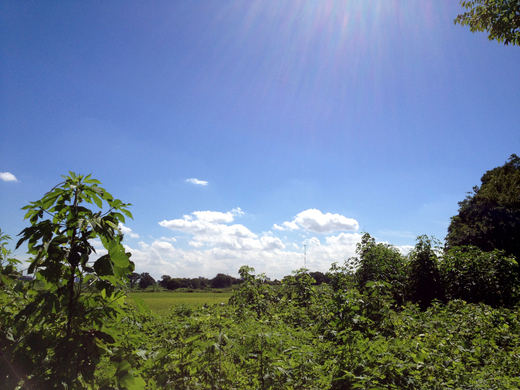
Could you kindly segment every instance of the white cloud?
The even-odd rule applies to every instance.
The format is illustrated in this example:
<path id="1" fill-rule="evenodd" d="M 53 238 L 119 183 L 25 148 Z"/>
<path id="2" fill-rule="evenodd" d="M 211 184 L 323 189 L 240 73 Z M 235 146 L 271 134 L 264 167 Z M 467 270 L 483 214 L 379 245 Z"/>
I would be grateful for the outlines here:
<path id="1" fill-rule="evenodd" d="M 159 225 L 172 229 L 200 236 L 214 236 L 223 234 L 232 235 L 239 237 L 257 237 L 242 225 L 238 224 L 230 225 L 224 225 L 227 223 L 233 222 L 235 217 L 240 214 L 244 214 L 240 208 L 225 213 L 214 211 L 196 211 L 191 213 L 191 215 L 184 215 L 182 219 L 177 219 L 159 222 Z"/>
<path id="2" fill-rule="evenodd" d="M 261 245 L 262 243 L 263 250 L 267 250 L 284 249 L 286 247 L 279 238 L 276 237 L 264 236 L 260 238 Z"/>
<path id="3" fill-rule="evenodd" d="M 326 240 L 327 244 L 333 247 L 338 247 L 343 246 L 350 247 L 355 249 L 356 244 L 360 241 L 362 235 L 355 233 L 353 234 L 341 233 L 339 235 L 327 237 Z"/>
<path id="4" fill-rule="evenodd" d="M 354 231 L 358 230 L 359 226 L 358 222 L 354 219 L 348 218 L 339 214 L 333 214 L 329 213 L 323 214 L 320 210 L 314 209 L 309 209 L 296 215 L 293 221 L 286 221 L 280 226 L 276 224 L 272 228 L 276 230 L 295 230 L 300 228 L 317 233 L 328 233 L 345 230 L 350 231 Z"/>
<path id="5" fill-rule="evenodd" d="M 282 223 L 282 226 L 280 226 L 276 224 L 273 225 L 273 229 L 278 230 L 297 230 L 301 228 L 294 222 L 295 221 L 289 222 L 287 221 Z"/>
<path id="6" fill-rule="evenodd" d="M 18 180 L 12 173 L 8 172 L 0 172 L 0 179 L 7 182 L 12 181 L 17 182 Z"/>
<path id="7" fill-rule="evenodd" d="M 173 237 L 167 238 L 169 237 L 163 237 L 165 236 L 161 237 L 161 240 L 166 241 L 177 242 L 177 239 Z"/>
<path id="8" fill-rule="evenodd" d="M 153 247 L 160 251 L 169 252 L 174 251 L 175 249 L 171 243 L 158 240 L 156 240 L 152 243 L 152 247 Z"/>
<path id="9" fill-rule="evenodd" d="M 284 246 L 279 239 L 270 237 L 263 237 L 249 243 L 257 247 L 248 249 L 232 247 L 221 247 L 183 249 L 175 247 L 169 243 L 158 240 L 149 245 L 143 243 L 135 248 L 125 246 L 126 250 L 132 253 L 131 259 L 136 265 L 136 273 L 149 272 L 155 279 L 163 275 L 169 275 L 173 277 L 195 277 L 202 276 L 210 278 L 219 273 L 226 273 L 238 277 L 238 270 L 243 265 L 254 267 L 257 273 L 266 273 L 269 277 L 281 279 L 282 277 L 303 266 L 302 257 L 300 253 L 281 250 Z"/>
<path id="10" fill-rule="evenodd" d="M 196 211 L 191 214 L 199 220 L 211 223 L 228 223 L 234 221 L 234 213 L 230 212 L 225 213 L 213 211 Z"/>
<path id="11" fill-rule="evenodd" d="M 306 245 L 307 268 L 325 273 L 333 262 L 340 263 L 355 255 L 356 243 L 360 241 L 361 234 L 342 232 L 338 235 L 325 237 L 324 242 L 312 236 L 313 231 L 330 231 L 334 229 L 358 226 L 356 222 L 340 215 L 324 214 L 316 210 L 308 210 L 297 215 L 293 221 L 282 224 L 284 230 L 308 229 L 302 237 L 296 239 L 276 236 L 278 229 L 276 223 L 271 232 L 255 233 L 245 226 L 233 221 L 245 212 L 238 208 L 227 212 L 211 211 L 195 211 L 178 219 L 159 221 L 160 226 L 171 229 L 189 237 L 187 241 L 181 240 L 177 242 L 167 238 L 155 239 L 150 245 L 142 242 L 135 248 L 128 248 L 136 265 L 136 272 L 150 272 L 155 278 L 165 274 L 175 277 L 195 277 L 200 276 L 211 277 L 222 272 L 235 276 L 242 265 L 254 267 L 257 273 L 265 273 L 270 277 L 279 279 L 304 265 L 303 245 Z"/>
<path id="12" fill-rule="evenodd" d="M 165 237 L 158 239 L 152 239 L 148 242 L 141 241 L 137 244 L 125 245 L 126 250 L 132 253 L 131 259 L 136 265 L 136 273 L 148 272 L 157 279 L 164 275 L 175 277 L 195 277 L 202 276 L 210 278 L 221 272 L 237 276 L 240 266 L 247 265 L 254 268 L 257 273 L 265 273 L 268 277 L 280 279 L 303 266 L 305 257 L 307 269 L 314 271 L 328 272 L 332 263 L 344 264 L 348 259 L 355 256 L 356 244 L 360 242 L 362 235 L 355 232 L 340 232 L 334 235 L 318 236 L 311 230 L 306 231 L 300 230 L 297 237 L 286 237 L 276 229 L 260 233 L 255 233 L 245 226 L 233 222 L 243 211 L 238 208 L 227 212 L 207 211 L 196 211 L 182 218 L 162 221 L 159 225 L 181 233 L 183 240 Z M 303 227 L 310 225 L 309 219 L 314 216 L 313 220 L 320 228 L 315 230 L 327 230 L 322 226 L 346 226 L 341 216 L 314 212 L 302 212 L 293 219 Z M 96 240 L 97 256 L 107 253 Z M 414 247 L 405 245 L 398 248 L 405 254 Z M 325 222 L 319 220 L 320 215 Z M 304 258 L 304 245 L 306 246 Z"/>
<path id="13" fill-rule="evenodd" d="M 131 231 L 133 230 L 125 226 L 121 223 L 119 223 L 119 228 L 123 234 L 128 235 L 132 238 L 139 238 L 139 235 Z"/>
<path id="14" fill-rule="evenodd" d="M 192 183 L 192 184 L 204 186 L 208 185 L 208 181 L 205 181 L 194 178 L 189 178 L 191 179 L 186 179 L 186 182 Z"/>
<path id="15" fill-rule="evenodd" d="M 190 245 L 199 247 L 204 245 L 208 245 L 212 247 L 226 248 L 236 250 L 248 250 L 261 248 L 268 250 L 273 247 L 273 243 L 265 241 L 259 240 L 257 235 L 241 224 L 235 224 L 229 225 L 237 215 L 244 214 L 240 208 L 238 208 L 226 213 L 213 211 L 197 211 L 193 212 L 188 216 L 185 215 L 183 219 L 165 220 L 159 223 L 159 225 L 174 230 L 179 231 L 193 235 L 193 240 L 190 241 Z"/>
<path id="16" fill-rule="evenodd" d="M 406 255 L 410 253 L 413 248 L 414 250 L 414 246 L 408 245 L 405 245 L 401 246 L 397 246 L 396 248 L 404 255 Z"/>

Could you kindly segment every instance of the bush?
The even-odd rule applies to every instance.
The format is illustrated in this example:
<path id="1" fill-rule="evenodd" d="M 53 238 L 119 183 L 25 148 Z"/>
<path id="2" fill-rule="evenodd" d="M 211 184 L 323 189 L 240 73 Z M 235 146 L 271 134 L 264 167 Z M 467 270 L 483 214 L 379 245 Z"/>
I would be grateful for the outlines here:
<path id="1" fill-rule="evenodd" d="M 393 297 L 397 304 L 403 304 L 405 297 L 406 268 L 403 257 L 398 249 L 391 245 L 383 243 L 376 243 L 374 239 L 366 232 L 362 237 L 361 242 L 357 246 L 356 252 L 359 257 L 351 259 L 358 267 L 355 273 L 355 278 L 358 289 L 362 292 L 366 291 L 367 284 L 370 282 L 384 282 L 388 284 Z"/>
<path id="2" fill-rule="evenodd" d="M 2 298 L 14 294 L 8 311 L 4 306 L 0 312 L 1 319 L 0 338 L 2 350 L 2 364 L 6 363 L 16 375 L 4 369 L 0 370 L 0 383 L 6 383 L 14 388 L 18 385 L 30 388 L 72 388 L 76 389 L 102 387 L 96 380 L 96 370 L 104 355 L 112 354 L 112 363 L 119 368 L 112 375 L 103 379 L 103 383 L 126 387 L 142 388 L 145 382 L 133 374 L 130 366 L 122 355 L 114 355 L 112 349 L 117 346 L 117 333 L 107 325 L 110 320 L 117 322 L 124 314 L 122 307 L 124 295 L 120 289 L 135 268 L 121 242 L 123 237 L 118 228 L 119 223 L 125 221 L 125 215 L 131 217 L 128 206 L 97 185 L 100 181 L 72 173 L 64 181 L 55 187 L 41 199 L 23 208 L 28 211 L 24 219 L 29 219 L 31 226 L 23 230 L 17 248 L 24 242 L 28 242 L 30 261 L 28 273 L 35 275 L 35 281 L 30 283 L 32 288 L 36 282 L 43 283 L 43 289 L 3 289 Z M 91 263 L 91 254 L 95 252 L 91 242 L 95 239 L 100 240 L 108 253 Z M 95 205 L 102 210 L 105 204 L 107 212 L 95 211 L 88 208 L 88 204 Z M 92 293 L 83 294 L 87 286 Z"/>
<path id="3" fill-rule="evenodd" d="M 408 256 L 407 272 L 408 276 L 408 297 L 411 302 L 418 304 L 423 311 L 428 308 L 433 300 L 445 301 L 445 297 L 444 288 L 438 267 L 438 258 L 437 254 L 440 249 L 440 243 L 434 239 L 424 235 L 418 237 L 416 246 Z"/>
<path id="4" fill-rule="evenodd" d="M 514 257 L 505 255 L 503 251 L 496 250 L 489 252 L 485 252 L 476 247 L 456 247 L 446 251 L 440 263 L 440 270 L 445 286 L 448 299 L 461 299 L 467 302 L 476 303 L 482 302 L 494 307 L 506 306 L 510 307 L 519 302 L 519 286 L 520 280 L 518 263 Z"/>

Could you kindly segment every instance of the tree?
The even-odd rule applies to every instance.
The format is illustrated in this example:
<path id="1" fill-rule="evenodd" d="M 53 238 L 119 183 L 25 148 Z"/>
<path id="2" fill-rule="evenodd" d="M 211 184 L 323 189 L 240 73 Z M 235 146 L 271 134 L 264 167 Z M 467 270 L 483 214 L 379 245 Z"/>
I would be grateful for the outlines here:
<path id="1" fill-rule="evenodd" d="M 9 332 L 14 316 L 19 310 L 19 306 L 26 291 L 26 285 L 17 280 L 19 273 L 16 267 L 21 262 L 16 259 L 11 257 L 12 253 L 6 247 L 7 243 L 11 240 L 10 236 L 4 235 L 0 229 L 0 383 L 3 383 L 2 388 L 15 388 L 18 382 L 18 376 L 15 368 L 12 364 L 12 338 Z"/>
<path id="2" fill-rule="evenodd" d="M 405 291 L 405 267 L 403 257 L 398 249 L 391 245 L 384 243 L 376 243 L 374 238 L 365 232 L 361 239 L 361 243 L 357 244 L 356 252 L 359 257 L 351 259 L 358 267 L 355 274 L 355 279 L 358 289 L 362 292 L 366 292 L 366 287 L 369 282 L 383 282 L 388 283 L 391 287 L 391 292 L 396 302 L 400 304 L 404 301 Z"/>
<path id="3" fill-rule="evenodd" d="M 326 284 L 330 282 L 329 276 L 319 271 L 315 271 L 313 272 L 309 272 L 309 275 L 316 280 L 314 284 L 319 285 L 323 284 L 321 283 L 326 283 Z"/>
<path id="4" fill-rule="evenodd" d="M 249 310 L 255 312 L 258 318 L 259 318 L 267 314 L 277 300 L 274 288 L 267 284 L 265 274 L 254 275 L 253 272 L 255 272 L 254 268 L 247 266 L 242 266 L 239 270 L 239 274 L 242 281 L 238 290 L 234 291 L 229 301 L 229 304 L 236 306 L 240 316 L 247 315 Z"/>
<path id="5" fill-rule="evenodd" d="M 164 275 L 160 277 L 162 278 L 161 279 L 158 283 L 160 286 L 166 289 L 170 289 L 168 287 L 170 281 L 172 280 L 170 276 L 168 275 Z"/>
<path id="6" fill-rule="evenodd" d="M 132 289 L 135 288 L 138 283 L 140 276 L 141 275 L 135 272 L 132 272 L 132 273 L 128 275 L 128 280 L 130 284 L 130 288 Z"/>
<path id="7" fill-rule="evenodd" d="M 475 247 L 455 247 L 446 251 L 440 264 L 440 270 L 449 299 L 461 299 L 471 303 L 477 303 L 482 302 L 495 307 L 504 306 L 512 306 L 516 304 L 520 296 L 520 287 L 519 266 L 514 257 L 505 255 L 503 251 L 496 250 L 487 252 Z"/>
<path id="8" fill-rule="evenodd" d="M 155 285 L 156 283 L 155 279 L 148 273 L 146 272 L 140 275 L 139 282 L 139 287 L 142 289 L 146 289 L 147 287 Z"/>
<path id="9" fill-rule="evenodd" d="M 181 288 L 181 283 L 179 279 L 177 278 L 173 278 L 168 281 L 167 289 L 171 290 L 175 290 L 176 289 Z"/>
<path id="10" fill-rule="evenodd" d="M 311 276 L 306 268 L 301 268 L 293 272 L 293 275 L 287 276 L 282 280 L 282 284 L 284 287 L 286 297 L 291 301 L 293 301 L 299 306 L 304 307 L 308 307 L 312 302 L 317 289 L 311 286 L 316 283 L 316 280 Z"/>
<path id="11" fill-rule="evenodd" d="M 446 240 L 447 248 L 462 246 L 475 246 L 484 251 L 502 250 L 520 260 L 520 158 L 514 153 L 504 165 L 488 171 L 482 176 L 480 189 L 477 185 L 466 199 L 459 203 L 459 213 L 451 219 Z"/>
<path id="12" fill-rule="evenodd" d="M 234 278 L 232 276 L 220 273 L 219 273 L 211 280 L 211 284 L 213 288 L 227 288 L 232 286 Z"/>
<path id="13" fill-rule="evenodd" d="M 127 204 L 123 203 L 98 185 L 98 180 L 70 172 L 63 182 L 53 188 L 40 199 L 23 208 L 31 225 L 21 232 L 16 248 L 27 242 L 31 257 L 28 272 L 45 285 L 44 290 L 31 290 L 24 296 L 18 311 L 13 313 L 9 327 L 0 329 L 0 339 L 10 341 L 2 344 L 3 356 L 19 375 L 15 382 L 22 380 L 24 388 L 76 388 L 95 387 L 95 369 L 102 355 L 108 353 L 115 342 L 115 331 L 110 330 L 109 320 L 118 321 L 124 313 L 121 306 L 124 302 L 124 294 L 120 289 L 135 266 L 129 259 L 131 253 L 126 253 L 122 244 L 123 235 L 118 228 L 119 223 L 125 221 L 125 217 L 132 217 Z M 122 387 L 133 386 L 144 387 L 144 380 L 132 376 L 130 366 L 120 354 L 113 362 L 121 367 L 118 375 L 128 375 L 123 379 L 112 378 Z M 93 240 L 100 240 L 108 253 L 94 260 L 90 259 L 95 252 Z M 98 206 L 99 211 L 92 211 L 87 205 Z M 0 377 L 0 381 L 6 383 L 14 379 Z M 85 295 L 85 286 L 94 292 Z"/>
<path id="14" fill-rule="evenodd" d="M 469 11 L 459 14 L 453 23 L 464 26 L 469 24 L 471 32 L 482 31 L 488 32 L 488 39 L 503 42 L 507 46 L 510 42 L 514 45 L 520 45 L 520 2 L 517 0 L 473 0 L 469 1 L 460 1 L 460 5 Z"/>
<path id="15" fill-rule="evenodd" d="M 181 282 L 177 279 L 173 279 L 168 275 L 163 275 L 158 283 L 160 286 L 166 289 L 170 290 L 174 290 L 181 287 Z"/>
<path id="16" fill-rule="evenodd" d="M 418 304 L 422 310 L 426 310 L 434 299 L 444 301 L 445 299 L 443 286 L 438 267 L 438 258 L 437 253 L 440 249 L 440 243 L 433 238 L 424 235 L 418 237 L 415 247 L 408 256 L 409 262 L 407 266 L 408 270 L 408 295 L 411 301 Z"/>
<path id="17" fill-rule="evenodd" d="M 16 265 L 22 263 L 16 259 L 11 257 L 11 251 L 6 248 L 7 242 L 12 238 L 8 235 L 4 235 L 0 228 L 0 287 L 5 285 L 9 285 L 13 283 L 13 279 L 15 279 L 21 275 L 19 271 L 17 270 Z"/>

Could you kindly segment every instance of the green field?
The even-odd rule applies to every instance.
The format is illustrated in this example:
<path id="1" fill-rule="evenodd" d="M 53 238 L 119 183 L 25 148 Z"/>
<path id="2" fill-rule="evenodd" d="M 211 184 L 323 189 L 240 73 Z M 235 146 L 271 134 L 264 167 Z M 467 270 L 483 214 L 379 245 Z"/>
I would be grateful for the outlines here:
<path id="1" fill-rule="evenodd" d="M 206 304 L 210 305 L 213 304 L 227 303 L 231 296 L 230 292 L 217 293 L 215 292 L 133 292 L 128 294 L 128 303 L 140 303 L 142 304 L 153 313 L 161 315 L 166 314 L 172 309 L 180 305 L 184 305 L 192 307 L 199 306 Z"/>

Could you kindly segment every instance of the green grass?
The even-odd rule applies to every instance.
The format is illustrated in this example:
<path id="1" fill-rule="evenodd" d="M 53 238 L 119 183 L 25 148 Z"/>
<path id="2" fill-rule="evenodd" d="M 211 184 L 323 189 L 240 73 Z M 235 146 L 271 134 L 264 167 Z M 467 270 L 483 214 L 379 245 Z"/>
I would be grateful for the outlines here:
<path id="1" fill-rule="evenodd" d="M 133 292 L 128 294 L 128 302 L 140 305 L 154 313 L 160 315 L 167 314 L 169 310 L 175 308 L 176 306 L 183 305 L 192 307 L 201 306 L 205 304 L 214 304 L 227 303 L 231 296 L 230 292 L 219 293 L 211 292 L 195 292 L 191 293 L 185 292 Z"/>

